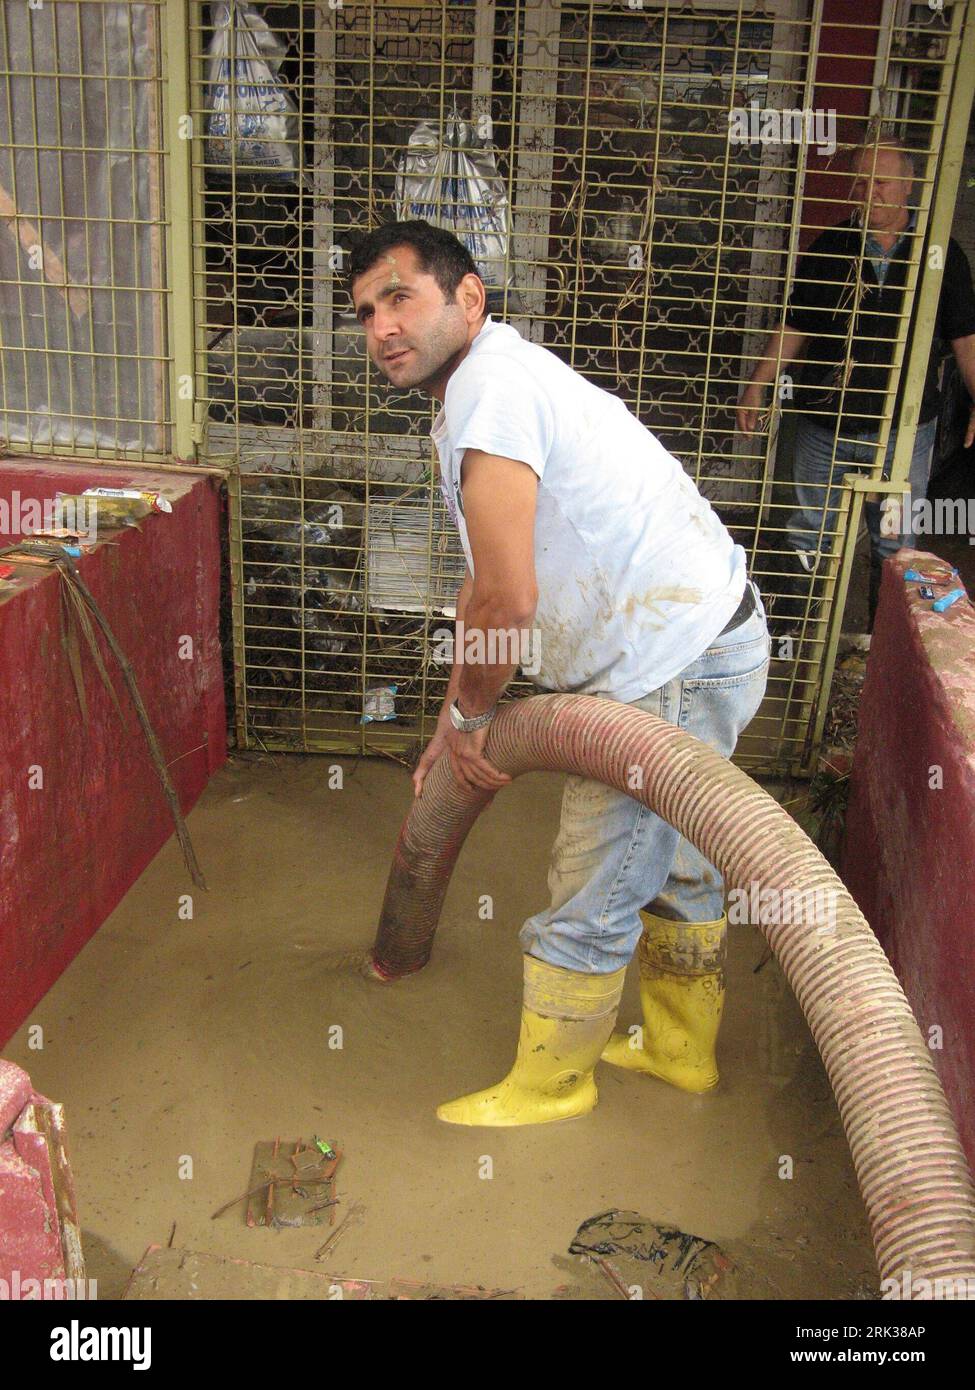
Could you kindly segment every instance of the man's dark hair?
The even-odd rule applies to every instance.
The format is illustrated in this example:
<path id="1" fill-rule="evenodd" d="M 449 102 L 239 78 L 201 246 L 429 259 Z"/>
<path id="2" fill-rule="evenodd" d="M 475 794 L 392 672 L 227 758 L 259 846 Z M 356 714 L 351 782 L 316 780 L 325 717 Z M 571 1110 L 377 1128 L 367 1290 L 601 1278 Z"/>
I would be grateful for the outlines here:
<path id="1" fill-rule="evenodd" d="M 420 270 L 433 276 L 448 301 L 452 299 L 465 274 L 480 274 L 469 251 L 453 233 L 422 220 L 410 220 L 385 224 L 365 234 L 354 246 L 349 261 L 349 289 L 357 277 L 369 270 L 380 257 L 395 247 L 408 246 L 414 250 Z"/>

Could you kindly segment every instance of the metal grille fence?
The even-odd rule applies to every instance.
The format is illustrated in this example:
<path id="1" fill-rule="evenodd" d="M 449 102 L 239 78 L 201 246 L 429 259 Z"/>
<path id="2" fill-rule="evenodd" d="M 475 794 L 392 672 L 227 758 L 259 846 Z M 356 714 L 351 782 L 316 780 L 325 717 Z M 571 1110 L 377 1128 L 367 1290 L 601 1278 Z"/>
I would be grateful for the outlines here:
<path id="1" fill-rule="evenodd" d="M 465 0 L 229 4 L 45 0 L 5 7 L 0 34 L 8 95 L 0 102 L 0 302 L 3 429 L 14 448 L 198 458 L 230 470 L 233 633 L 238 735 L 243 746 L 403 754 L 430 734 L 447 680 L 444 639 L 464 562 L 437 489 L 429 402 L 389 386 L 371 369 L 343 273 L 354 238 L 377 223 L 419 214 L 467 233 L 488 285 L 490 310 L 624 400 L 682 463 L 743 546 L 768 604 L 788 598 L 799 615 L 792 649 L 775 661 L 767 700 L 739 747 L 738 760 L 753 769 L 808 768 L 814 758 L 865 492 L 878 481 L 902 365 L 907 418 L 925 368 L 909 339 L 930 336 L 933 307 L 920 250 L 937 197 L 937 162 L 967 33 L 967 4 L 877 0 L 873 8 L 823 0 Z M 797 281 L 798 256 L 817 230 L 846 216 L 848 147 L 880 136 L 916 151 L 917 236 L 895 340 L 890 387 L 876 398 L 877 460 L 819 529 L 817 574 L 799 582 L 790 572 L 785 523 L 794 506 L 789 395 L 794 365 L 779 354 L 763 429 L 738 433 L 734 408 Z M 894 478 L 906 474 L 906 428 L 894 459 Z M 457 177 L 474 167 L 480 186 Z"/>
<path id="2" fill-rule="evenodd" d="M 0 432 L 10 448 L 24 452 L 163 459 L 170 450 L 161 90 L 163 74 L 159 0 L 123 5 L 97 0 L 25 0 L 0 6 Z"/>

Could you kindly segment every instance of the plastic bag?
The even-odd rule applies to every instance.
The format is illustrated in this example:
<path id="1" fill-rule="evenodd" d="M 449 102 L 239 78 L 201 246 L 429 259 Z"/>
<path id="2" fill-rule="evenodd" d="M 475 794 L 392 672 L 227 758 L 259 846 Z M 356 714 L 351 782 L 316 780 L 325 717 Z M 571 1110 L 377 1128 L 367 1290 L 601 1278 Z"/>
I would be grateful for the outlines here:
<path id="1" fill-rule="evenodd" d="M 394 683 L 372 688 L 365 692 L 363 707 L 364 712 L 360 720 L 361 725 L 376 721 L 381 722 L 395 720 L 397 716 L 395 705 L 395 698 L 398 688 Z"/>
<path id="2" fill-rule="evenodd" d="M 215 6 L 215 32 L 208 51 L 208 100 L 206 162 L 227 169 L 235 165 L 237 180 L 260 184 L 295 184 L 299 177 L 299 123 L 297 106 L 278 75 L 287 48 L 250 3 L 223 3 Z"/>
<path id="3" fill-rule="evenodd" d="M 402 158 L 394 185 L 398 220 L 422 219 L 453 232 L 468 248 L 487 287 L 503 287 L 506 282 L 505 267 L 509 233 L 509 208 L 504 182 L 498 171 L 493 147 L 487 141 L 479 141 L 470 125 L 455 112 L 447 118 L 443 141 L 436 126 L 422 121 L 411 133 L 407 152 Z"/>

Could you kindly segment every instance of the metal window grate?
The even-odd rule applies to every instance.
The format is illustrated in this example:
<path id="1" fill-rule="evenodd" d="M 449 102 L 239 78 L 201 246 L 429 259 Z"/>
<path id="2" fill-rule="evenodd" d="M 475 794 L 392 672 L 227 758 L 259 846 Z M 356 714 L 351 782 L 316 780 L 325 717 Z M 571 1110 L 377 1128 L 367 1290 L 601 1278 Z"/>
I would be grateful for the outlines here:
<path id="1" fill-rule="evenodd" d="M 130 4 L 90 0 L 45 0 L 42 5 L 7 4 L 0 13 L 0 432 L 12 451 L 164 459 L 170 450 L 161 93 L 163 81 L 159 0 Z"/>
<path id="2" fill-rule="evenodd" d="M 448 527 L 431 472 L 430 406 L 421 398 L 386 387 L 366 360 L 340 268 L 357 232 L 398 215 L 397 180 L 413 136 L 437 144 L 457 137 L 490 148 L 510 216 L 503 265 L 492 263 L 491 309 L 626 402 L 682 462 L 748 552 L 752 570 L 769 598 L 786 587 L 786 520 L 794 505 L 778 425 L 749 439 L 735 432 L 735 404 L 785 300 L 810 223 L 833 221 L 840 182 L 802 143 L 731 142 L 731 110 L 839 107 L 839 143 L 890 133 L 921 151 L 920 218 L 930 206 L 937 139 L 955 62 L 962 10 L 956 6 L 889 5 L 880 25 L 822 22 L 822 7 L 782 1 L 753 9 L 737 3 L 526 3 L 522 0 L 427 3 L 263 5 L 257 8 L 275 36 L 290 125 L 280 162 L 291 171 L 271 181 L 231 139 L 215 161 L 213 142 L 195 145 L 197 271 L 193 295 L 207 341 L 200 383 L 208 402 L 203 447 L 210 458 L 232 455 L 241 465 L 238 521 L 238 724 L 242 739 L 279 747 L 395 750 L 430 734 L 447 675 L 431 661 L 431 630 L 443 608 L 436 574 Z M 801 630 L 792 661 L 776 662 L 765 705 L 738 747 L 742 764 L 781 768 L 806 762 L 828 655 L 827 629 L 860 501 L 820 534 L 819 548 L 832 556 L 801 592 Z M 213 87 L 204 80 L 221 7 L 193 6 L 194 116 L 205 126 L 213 118 Z M 409 594 L 396 614 L 390 601 L 392 551 L 380 544 L 398 515 L 411 537 Z M 356 519 L 323 550 L 312 537 L 320 507 L 342 494 Z M 396 721 L 360 725 L 369 690 L 396 683 Z M 442 199 L 420 210 L 445 222 L 480 212 Z M 272 536 L 265 516 L 270 497 L 288 519 Z M 891 400 L 876 401 L 877 426 L 885 431 Z M 316 592 L 320 573 L 335 573 L 327 595 Z M 906 294 L 900 348 L 912 297 Z"/>
<path id="3" fill-rule="evenodd" d="M 0 24 L 0 427 L 11 449 L 147 459 L 192 458 L 230 468 L 233 648 L 239 741 L 248 746 L 404 753 L 430 734 L 448 675 L 436 651 L 460 557 L 437 488 L 429 402 L 376 380 L 350 309 L 342 265 L 357 235 L 403 206 L 402 166 L 414 140 L 476 147 L 493 158 L 494 207 L 507 219 L 502 241 L 481 245 L 494 312 L 623 399 L 680 460 L 741 543 L 768 600 L 787 596 L 792 416 L 774 407 L 764 430 L 747 438 L 735 431 L 735 404 L 798 276 L 798 256 L 818 229 L 840 219 L 849 184 L 840 171 L 845 146 L 882 132 L 918 151 L 918 236 L 929 230 L 941 141 L 959 115 L 960 47 L 969 5 L 884 0 L 877 22 L 828 0 L 463 0 L 226 4 L 181 0 L 47 0 L 4 8 Z M 739 745 L 738 760 L 750 768 L 808 768 L 815 756 L 863 502 L 862 486 L 819 533 L 820 571 L 791 595 L 802 611 L 796 651 L 775 666 L 766 703 Z M 900 367 L 912 373 L 905 399 L 917 396 L 924 366 L 911 355 L 907 327 L 917 299 L 917 332 L 931 332 L 930 268 L 915 254 L 899 319 L 890 387 L 872 405 L 883 455 Z M 839 152 L 825 160 L 803 140 L 729 139 L 733 112 L 834 111 Z M 423 202 L 433 218 L 480 221 L 484 208 L 453 192 Z M 395 720 L 361 723 L 372 690 L 396 684 Z M 273 121 L 254 121 L 254 103 L 270 108 Z"/>

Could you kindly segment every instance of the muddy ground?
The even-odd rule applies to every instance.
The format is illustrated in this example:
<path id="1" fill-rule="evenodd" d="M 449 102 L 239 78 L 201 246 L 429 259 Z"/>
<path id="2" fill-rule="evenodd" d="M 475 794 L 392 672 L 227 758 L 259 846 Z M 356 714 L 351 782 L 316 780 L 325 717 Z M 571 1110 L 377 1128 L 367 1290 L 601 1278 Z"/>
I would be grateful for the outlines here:
<path id="1" fill-rule="evenodd" d="M 434 959 L 423 973 L 391 987 L 369 983 L 347 963 L 372 940 L 395 836 L 411 795 L 408 771 L 388 761 L 341 759 L 344 787 L 328 788 L 329 758 L 238 756 L 215 779 L 188 821 L 210 891 L 193 893 L 193 920 L 180 920 L 179 903 L 189 884 L 172 840 L 30 1017 L 44 1026 L 44 1050 L 28 1050 L 26 1024 L 4 1051 L 31 1072 L 35 1087 L 66 1105 L 86 1257 L 101 1297 L 118 1296 L 147 1246 L 158 1243 L 268 1264 L 322 1270 L 313 1257 L 327 1229 L 247 1229 L 241 1204 L 214 1221 L 214 1210 L 247 1188 L 255 1141 L 319 1134 L 345 1151 L 337 1188 L 346 1205 L 362 1203 L 363 1219 L 338 1244 L 327 1268 L 335 1275 L 484 1285 L 545 1299 L 576 1278 L 567 1247 L 580 1222 L 612 1206 L 721 1243 L 742 1265 L 743 1296 L 869 1298 L 877 1285 L 865 1218 L 831 1091 L 799 1009 L 756 929 L 732 927 L 726 1014 L 719 1047 L 720 1086 L 706 1097 L 687 1096 L 653 1079 L 599 1067 L 600 1104 L 590 1116 L 562 1124 L 510 1130 L 457 1129 L 434 1119 L 436 1104 L 501 1078 L 513 1060 L 522 984 L 516 928 L 546 900 L 546 856 L 556 828 L 561 777 L 525 776 L 502 793 L 472 832 L 451 885 Z M 631 969 L 621 1019 L 637 1021 L 636 980 Z M 479 900 L 493 898 L 494 920 L 479 918 Z"/>

